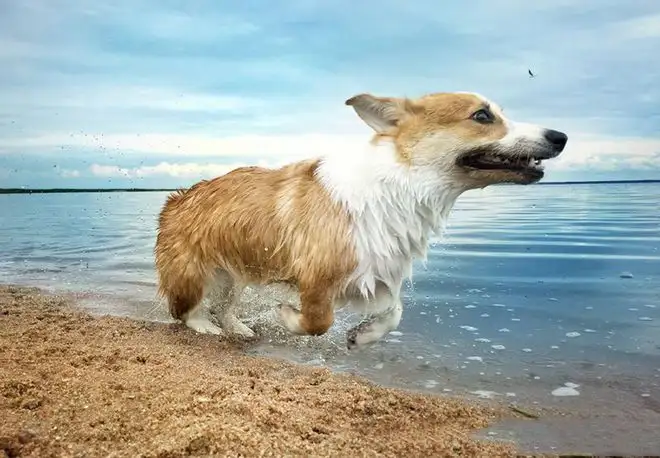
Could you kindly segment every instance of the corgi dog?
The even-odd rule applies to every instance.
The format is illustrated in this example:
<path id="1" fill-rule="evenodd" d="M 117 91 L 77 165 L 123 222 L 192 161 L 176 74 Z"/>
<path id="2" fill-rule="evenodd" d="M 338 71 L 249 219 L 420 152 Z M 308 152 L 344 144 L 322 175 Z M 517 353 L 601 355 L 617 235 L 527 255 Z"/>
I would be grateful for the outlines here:
<path id="1" fill-rule="evenodd" d="M 457 198 L 465 191 L 499 183 L 532 184 L 544 177 L 542 162 L 560 155 L 567 143 L 567 135 L 559 131 L 507 119 L 499 106 L 477 93 L 433 93 L 414 99 L 359 94 L 345 101 L 375 133 L 359 151 L 344 152 L 298 161 L 278 168 L 242 167 L 169 195 L 160 213 L 155 255 L 160 294 L 166 298 L 172 316 L 197 332 L 226 335 L 250 339 L 256 334 L 235 315 L 241 291 L 248 285 L 286 284 L 296 289 L 301 307 L 280 303 L 277 313 L 282 325 L 295 335 L 323 335 L 333 325 L 335 310 L 348 305 L 363 314 L 363 320 L 347 332 L 346 341 L 348 349 L 374 342 L 397 328 L 402 317 L 401 291 L 403 280 L 411 276 L 414 258 L 425 258 L 429 238 L 441 230 Z M 200 303 L 206 296 L 217 313 L 219 325 L 214 324 Z"/>

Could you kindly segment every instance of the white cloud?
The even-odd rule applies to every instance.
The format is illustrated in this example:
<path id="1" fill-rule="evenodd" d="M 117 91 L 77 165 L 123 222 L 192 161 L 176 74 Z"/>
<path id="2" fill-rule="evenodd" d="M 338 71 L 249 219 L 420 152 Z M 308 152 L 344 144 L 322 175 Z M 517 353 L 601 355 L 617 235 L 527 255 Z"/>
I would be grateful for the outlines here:
<path id="1" fill-rule="evenodd" d="M 226 164 L 218 164 L 208 163 L 204 164 L 196 163 L 176 163 L 162 162 L 154 166 L 143 166 L 132 168 L 127 168 L 111 165 L 93 164 L 90 168 L 91 173 L 96 176 L 101 177 L 142 178 L 156 176 L 167 176 L 179 178 L 208 178 L 222 175 L 236 168 L 247 165 L 242 163 Z M 250 164 L 268 167 L 267 162 L 261 161 L 257 164 Z"/>
<path id="2" fill-rule="evenodd" d="M 127 137 L 120 136 L 105 138 L 104 147 L 152 153 L 169 154 L 174 161 L 181 160 L 187 154 L 198 156 L 221 157 L 262 157 L 267 159 L 259 164 L 280 165 L 289 161 L 337 152 L 349 152 L 361 148 L 369 139 L 369 135 L 347 135 L 312 134 L 285 136 L 250 136 L 217 138 L 162 135 Z M 566 171 L 582 168 L 594 170 L 615 170 L 619 168 L 660 169 L 660 139 L 648 138 L 603 137 L 590 134 L 578 134 L 570 136 L 567 148 L 556 160 L 548 161 L 548 169 Z M 94 166 L 93 173 L 100 176 L 125 176 L 130 177 L 154 175 L 167 175 L 179 177 L 214 176 L 241 165 L 248 165 L 243 163 L 237 165 L 188 163 L 184 164 L 164 162 L 157 166 L 126 169 L 110 166 Z"/>
<path id="3" fill-rule="evenodd" d="M 238 37 L 251 34 L 259 31 L 259 27 L 252 23 L 232 16 L 220 17 L 204 17 L 200 15 L 194 16 L 173 11 L 151 14 L 134 21 L 124 23 L 137 32 L 146 34 L 158 39 L 170 40 L 180 43 L 182 40 L 195 43 L 206 43 L 232 37 Z M 127 10 L 120 12 L 122 19 L 130 16 Z"/>
<path id="4" fill-rule="evenodd" d="M 40 57 L 47 55 L 44 47 L 23 41 L 14 39 L 0 38 L 0 60 L 11 59 L 24 59 L 27 57 Z"/>
<path id="5" fill-rule="evenodd" d="M 625 39 L 623 38 L 634 39 L 660 38 L 660 14 L 642 16 L 620 22 L 614 26 L 615 36 L 619 39 Z"/>
<path id="6" fill-rule="evenodd" d="M 228 157 L 261 157 L 273 165 L 293 160 L 330 154 L 339 151 L 348 152 L 359 149 L 370 139 L 370 134 L 365 128 L 362 134 L 313 133 L 296 135 L 260 135 L 220 136 L 173 134 L 115 135 L 89 134 L 78 134 L 35 137 L 30 139 L 0 140 L 0 148 L 24 148 L 73 147 L 107 151 L 120 151 L 128 155 L 155 154 L 176 158 L 175 161 L 185 160 L 185 156 Z M 566 151 L 558 158 L 547 165 L 556 170 L 567 170 L 582 167 L 610 170 L 622 166 L 646 168 L 660 168 L 660 139 L 637 137 L 611 137 L 586 133 L 571 133 Z M 99 175 L 113 173 L 118 176 L 127 173 L 133 174 L 139 169 L 143 175 L 161 173 L 156 169 L 140 168 L 128 173 L 120 168 L 112 172 L 108 169 L 97 169 L 95 173 Z M 178 169 L 170 168 L 168 174 L 172 176 L 197 176 L 197 165 L 193 164 L 191 171 L 185 172 L 185 168 Z M 164 162 L 166 168 L 174 166 Z M 193 175 L 176 175 L 189 173 Z"/>
<path id="7" fill-rule="evenodd" d="M 556 159 L 548 163 L 548 167 L 557 170 L 573 170 L 577 168 L 583 168 L 601 170 L 615 170 L 621 168 L 652 169 L 660 169 L 660 139 L 648 138 L 607 137 L 584 134 L 579 134 L 569 138 L 569 143 L 563 154 Z"/>
<path id="8" fill-rule="evenodd" d="M 201 135 L 197 136 L 177 134 L 113 135 L 91 134 L 79 134 L 38 137 L 24 140 L 0 141 L 0 148 L 69 146 L 93 149 L 118 150 L 127 153 L 152 153 L 181 157 L 188 155 L 216 157 L 233 157 L 242 156 L 274 158 L 278 160 L 323 155 L 339 150 L 344 151 L 359 148 L 369 140 L 369 135 L 337 135 L 322 133 L 296 135 L 250 135 L 223 137 L 216 137 Z"/>
<path id="9" fill-rule="evenodd" d="M 73 108 L 86 108 L 91 110 L 97 108 L 111 109 L 118 108 L 127 110 L 141 108 L 176 111 L 232 111 L 248 109 L 254 110 L 260 108 L 263 104 L 261 100 L 237 96 L 199 93 L 195 93 L 164 87 L 105 85 L 98 85 L 83 87 L 77 84 L 67 87 L 60 87 L 55 91 L 50 88 L 35 88 L 28 93 L 7 91 L 3 94 L 3 106 L 8 107 L 14 106 L 23 109 L 28 106 L 43 107 L 50 107 L 62 109 Z"/>
<path id="10" fill-rule="evenodd" d="M 81 175 L 79 170 L 62 169 L 59 174 L 63 177 L 66 178 L 77 178 Z"/>

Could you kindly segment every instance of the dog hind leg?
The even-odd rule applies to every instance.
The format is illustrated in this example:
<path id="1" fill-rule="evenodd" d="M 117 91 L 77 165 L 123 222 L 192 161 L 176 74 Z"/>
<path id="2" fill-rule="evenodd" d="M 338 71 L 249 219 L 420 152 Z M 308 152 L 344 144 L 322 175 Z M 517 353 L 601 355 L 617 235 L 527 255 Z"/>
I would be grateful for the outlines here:
<path id="1" fill-rule="evenodd" d="M 251 339 L 255 337 L 255 332 L 237 318 L 236 312 L 244 286 L 233 278 L 229 272 L 220 269 L 214 276 L 213 283 L 210 288 L 209 299 L 217 315 L 223 329 L 227 335 L 244 339 Z"/>
<path id="2" fill-rule="evenodd" d="M 182 318 L 186 326 L 199 333 L 205 334 L 222 335 L 224 331 L 219 327 L 211 322 L 208 312 L 201 303 L 189 312 Z"/>
<path id="3" fill-rule="evenodd" d="M 204 292 L 204 281 L 201 275 L 194 275 L 189 271 L 183 274 L 178 274 L 174 275 L 161 271 L 161 284 L 160 288 L 161 292 L 167 299 L 171 316 L 176 319 L 181 321 L 189 328 L 199 333 L 219 335 L 222 334 L 222 330 L 210 321 L 209 315 L 202 303 Z"/>

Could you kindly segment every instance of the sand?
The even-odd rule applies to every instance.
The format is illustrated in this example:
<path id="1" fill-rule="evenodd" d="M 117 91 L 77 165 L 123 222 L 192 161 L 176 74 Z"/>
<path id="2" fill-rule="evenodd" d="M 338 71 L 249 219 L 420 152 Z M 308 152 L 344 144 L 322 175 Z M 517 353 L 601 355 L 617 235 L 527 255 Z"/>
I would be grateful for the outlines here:
<path id="1" fill-rule="evenodd" d="M 38 289 L 0 286 L 0 456 L 159 457 L 210 456 L 514 456 L 511 444 L 474 440 L 471 433 L 490 424 L 501 414 L 494 406 L 379 387 L 355 376 L 335 374 L 325 369 L 299 366 L 280 360 L 245 355 L 238 344 L 219 341 L 217 337 L 198 335 L 180 325 L 143 322 L 113 317 L 94 317 L 73 307 L 66 299 L 42 293 Z"/>

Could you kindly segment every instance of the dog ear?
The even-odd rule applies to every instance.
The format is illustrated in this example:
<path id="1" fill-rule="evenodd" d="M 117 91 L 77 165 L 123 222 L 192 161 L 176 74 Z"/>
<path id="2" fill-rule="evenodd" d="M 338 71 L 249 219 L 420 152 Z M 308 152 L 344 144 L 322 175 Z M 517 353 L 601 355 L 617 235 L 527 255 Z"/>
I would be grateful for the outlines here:
<path id="1" fill-rule="evenodd" d="M 414 112 L 414 108 L 411 102 L 407 99 L 383 97 L 376 97 L 370 94 L 360 94 L 352 97 L 345 101 L 345 105 L 352 106 L 360 118 L 375 131 L 380 134 L 384 133 L 399 125 L 402 120 Z"/>

